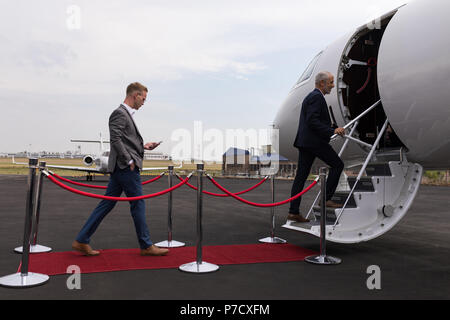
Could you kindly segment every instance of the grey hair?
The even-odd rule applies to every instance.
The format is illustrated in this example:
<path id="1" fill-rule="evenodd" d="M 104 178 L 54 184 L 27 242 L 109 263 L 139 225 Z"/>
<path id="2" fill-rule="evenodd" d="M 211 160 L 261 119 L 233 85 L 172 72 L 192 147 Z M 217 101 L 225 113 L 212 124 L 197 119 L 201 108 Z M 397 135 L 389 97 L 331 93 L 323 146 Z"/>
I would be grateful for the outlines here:
<path id="1" fill-rule="evenodd" d="M 332 73 L 330 73 L 326 71 L 322 71 L 318 73 L 315 78 L 315 84 L 318 85 L 321 81 L 325 81 L 328 80 L 331 74 Z"/>

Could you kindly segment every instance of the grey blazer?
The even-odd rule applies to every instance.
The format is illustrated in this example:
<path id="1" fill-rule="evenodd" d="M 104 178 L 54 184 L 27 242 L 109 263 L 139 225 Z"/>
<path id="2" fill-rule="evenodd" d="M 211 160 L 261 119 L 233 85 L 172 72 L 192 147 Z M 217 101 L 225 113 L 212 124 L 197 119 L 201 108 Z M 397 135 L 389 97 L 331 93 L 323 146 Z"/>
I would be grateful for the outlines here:
<path id="1" fill-rule="evenodd" d="M 143 165 L 144 147 L 143 140 L 134 122 L 132 117 L 123 105 L 120 105 L 117 109 L 113 111 L 109 119 L 110 143 L 110 153 L 108 163 L 108 170 L 111 174 L 114 170 L 116 165 L 121 169 L 128 168 L 130 160 L 134 160 L 135 165 L 142 170 Z"/>

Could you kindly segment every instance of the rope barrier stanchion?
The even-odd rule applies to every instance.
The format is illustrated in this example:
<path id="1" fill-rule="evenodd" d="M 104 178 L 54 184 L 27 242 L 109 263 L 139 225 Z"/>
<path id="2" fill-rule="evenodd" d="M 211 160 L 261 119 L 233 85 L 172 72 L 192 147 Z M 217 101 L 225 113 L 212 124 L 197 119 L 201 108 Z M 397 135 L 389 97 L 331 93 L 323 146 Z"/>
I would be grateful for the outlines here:
<path id="1" fill-rule="evenodd" d="M 185 246 L 185 243 L 174 240 L 173 241 L 172 232 L 172 193 L 171 191 L 168 195 L 168 240 L 157 243 L 156 246 L 166 248 L 172 248 L 181 247 Z M 169 173 L 168 178 L 168 182 L 169 188 L 171 188 L 173 184 L 173 172 L 174 166 L 168 166 L 168 171 Z"/>
<path id="2" fill-rule="evenodd" d="M 275 207 L 271 207 L 271 232 L 270 237 L 263 238 L 258 240 L 263 243 L 279 244 L 283 244 L 287 242 L 287 241 L 281 238 L 277 237 L 275 237 Z M 275 176 L 273 173 L 271 176 L 271 189 L 272 203 L 276 202 L 275 201 Z"/>
<path id="3" fill-rule="evenodd" d="M 44 246 L 37 244 L 37 239 L 40 216 L 41 194 L 42 194 L 43 182 L 44 175 L 42 171 L 45 170 L 46 162 L 39 162 L 39 176 L 37 182 L 35 196 L 35 200 L 33 208 L 33 219 L 34 223 L 32 223 L 32 243 L 30 249 L 31 254 L 36 253 L 40 253 L 51 252 L 52 248 Z M 14 249 L 14 251 L 18 253 L 23 253 L 23 246 Z"/>
<path id="4" fill-rule="evenodd" d="M 197 256 L 196 261 L 182 265 L 178 268 L 182 271 L 192 273 L 208 273 L 216 271 L 220 268 L 217 265 L 202 261 L 202 240 L 203 236 L 202 223 L 202 207 L 203 183 L 202 178 L 204 170 L 204 164 L 197 164 Z"/>
<path id="5" fill-rule="evenodd" d="M 328 265 L 333 265 L 340 264 L 342 260 L 338 258 L 326 255 L 326 176 L 327 168 L 321 167 L 319 172 L 319 176 L 321 188 L 321 207 L 320 230 L 320 254 L 306 257 L 305 261 L 313 264 Z"/>
<path id="6" fill-rule="evenodd" d="M 49 280 L 49 276 L 43 274 L 28 272 L 29 266 L 30 240 L 32 229 L 33 210 L 35 190 L 36 172 L 38 161 L 38 159 L 33 158 L 29 160 L 29 167 L 28 188 L 26 202 L 26 209 L 24 233 L 23 244 L 23 251 L 20 272 L 6 276 L 0 278 L 0 285 L 3 286 L 13 288 L 24 288 L 36 286 L 44 284 Z"/>

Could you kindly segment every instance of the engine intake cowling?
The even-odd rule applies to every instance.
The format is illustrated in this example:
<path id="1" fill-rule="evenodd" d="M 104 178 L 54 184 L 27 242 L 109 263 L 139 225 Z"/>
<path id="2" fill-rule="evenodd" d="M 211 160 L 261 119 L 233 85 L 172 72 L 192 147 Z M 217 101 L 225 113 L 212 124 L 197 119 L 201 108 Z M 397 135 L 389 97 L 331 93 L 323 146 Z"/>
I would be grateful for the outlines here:
<path id="1" fill-rule="evenodd" d="M 83 158 L 83 163 L 87 166 L 92 166 L 94 163 L 94 158 L 92 156 L 88 155 Z"/>

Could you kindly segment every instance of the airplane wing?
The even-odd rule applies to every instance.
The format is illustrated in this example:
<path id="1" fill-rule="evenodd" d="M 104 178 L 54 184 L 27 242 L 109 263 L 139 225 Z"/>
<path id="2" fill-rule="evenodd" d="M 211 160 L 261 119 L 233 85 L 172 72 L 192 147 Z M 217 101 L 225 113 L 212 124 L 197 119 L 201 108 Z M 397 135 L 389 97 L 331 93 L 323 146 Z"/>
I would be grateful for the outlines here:
<path id="1" fill-rule="evenodd" d="M 107 172 L 100 171 L 98 168 L 77 167 L 68 166 L 50 165 L 46 165 L 46 167 L 53 168 L 69 170 L 80 171 L 95 173 L 99 173 L 106 174 Z M 146 168 L 144 168 L 140 171 L 162 170 L 167 170 L 167 167 L 150 167 Z M 173 168 L 176 169 L 182 168 L 182 164 L 177 167 Z"/>
<path id="2" fill-rule="evenodd" d="M 110 143 L 109 141 L 97 140 L 85 140 L 75 139 L 71 139 L 70 142 L 75 142 L 92 143 Z"/>
<path id="3" fill-rule="evenodd" d="M 146 171 L 157 170 L 166 170 L 169 168 L 167 167 L 148 167 L 146 168 L 142 168 L 141 172 L 142 171 Z M 174 169 L 177 169 L 182 168 L 183 164 L 181 163 L 178 167 L 174 167 Z"/>
<path id="4" fill-rule="evenodd" d="M 16 162 L 15 159 L 14 154 L 12 157 L 12 162 L 13 164 L 24 165 L 28 165 L 28 163 L 20 162 Z"/>
<path id="5" fill-rule="evenodd" d="M 101 171 L 97 168 L 78 167 L 72 166 L 68 166 L 50 165 L 46 165 L 46 167 L 51 168 L 67 170 L 81 171 L 85 172 L 98 173 L 106 173 Z"/>
<path id="6" fill-rule="evenodd" d="M 80 171 L 93 173 L 97 173 L 106 174 L 107 172 L 100 171 L 98 168 L 78 167 L 72 166 L 49 165 L 47 164 L 46 167 L 51 168 L 67 170 Z M 144 168 L 140 171 L 164 170 L 168 169 L 166 168 L 168 167 L 146 167 L 148 168 Z M 13 164 L 29 165 L 28 164 L 28 163 L 15 162 L 14 157 L 12 158 Z M 183 164 L 182 163 L 178 166 L 173 169 L 178 169 L 182 168 Z"/>
<path id="7" fill-rule="evenodd" d="M 107 172 L 100 171 L 98 168 L 77 167 L 73 166 L 66 166 L 54 165 L 50 165 L 46 164 L 46 167 L 49 168 L 67 170 L 78 171 L 87 172 L 88 176 L 86 177 L 89 179 L 91 173 L 96 173 L 107 174 Z M 16 162 L 13 155 L 12 160 L 13 164 L 26 165 L 28 165 L 28 163 L 20 162 Z"/>

